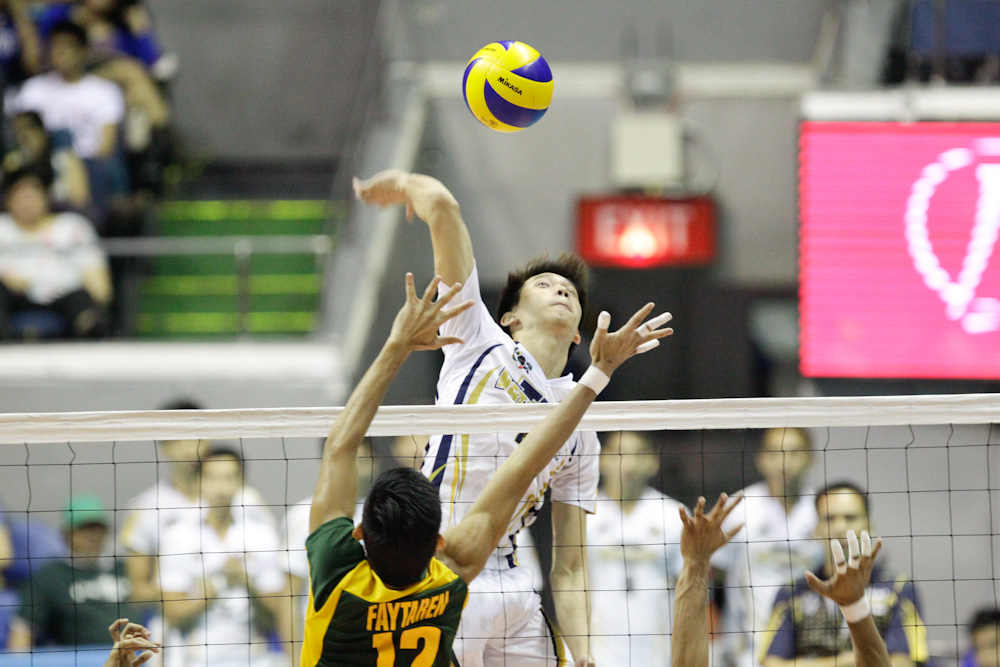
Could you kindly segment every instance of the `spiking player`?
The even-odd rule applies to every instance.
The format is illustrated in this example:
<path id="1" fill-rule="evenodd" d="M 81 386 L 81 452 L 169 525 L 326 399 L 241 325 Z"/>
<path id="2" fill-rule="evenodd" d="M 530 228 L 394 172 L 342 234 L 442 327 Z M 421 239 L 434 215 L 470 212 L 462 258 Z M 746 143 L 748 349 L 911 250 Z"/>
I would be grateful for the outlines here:
<path id="1" fill-rule="evenodd" d="M 566 441 L 611 374 L 621 363 L 672 331 L 642 324 L 652 305 L 639 310 L 617 333 L 607 333 L 610 317 L 602 312 L 591 348 L 592 366 L 561 404 L 527 434 L 520 446 L 492 477 L 460 523 L 440 534 L 442 512 L 436 487 L 417 471 L 405 467 L 387 471 L 378 477 L 365 502 L 361 525 L 353 524 L 358 485 L 357 450 L 393 377 L 412 351 L 462 342 L 458 337 L 438 335 L 439 327 L 474 306 L 470 300 L 445 310 L 461 288 L 457 283 L 433 302 L 440 278 L 433 279 L 421 299 L 415 295 L 412 275 L 407 275 L 407 301 L 396 317 L 388 340 L 350 397 L 326 441 L 310 518 L 311 534 L 305 543 L 310 567 L 310 593 L 301 663 L 303 667 L 422 665 L 426 667 L 444 667 L 452 664 L 451 646 L 467 596 L 467 586 L 483 568 L 505 531 L 525 490 Z"/>
<path id="2" fill-rule="evenodd" d="M 444 347 L 445 358 L 438 381 L 436 404 L 499 404 L 562 401 L 574 386 L 571 376 L 561 376 L 572 346 L 580 341 L 579 325 L 586 302 L 586 267 L 579 257 L 538 258 L 509 276 L 498 307 L 499 323 L 494 322 L 482 300 L 470 236 L 453 195 L 440 181 L 428 176 L 389 169 L 355 185 L 355 193 L 364 202 L 381 206 L 405 204 L 408 219 L 415 214 L 429 225 L 433 248 L 435 272 L 449 285 L 460 281 L 464 286 L 457 298 L 475 300 L 475 306 L 442 327 L 442 335 L 462 337 L 464 344 Z M 532 589 L 529 572 L 516 567 L 516 533 L 533 522 L 548 489 L 553 501 L 553 559 L 550 580 L 562 635 L 578 665 L 592 665 L 589 643 L 589 604 L 584 550 L 586 546 L 585 515 L 596 510 L 599 444 L 594 433 L 572 433 L 554 459 L 530 485 L 487 567 L 471 587 L 469 604 L 454 649 L 462 667 L 516 665 L 529 667 L 567 664 L 564 643 L 542 612 L 540 597 Z M 485 435 L 451 434 L 432 437 L 421 470 L 439 490 L 446 525 L 457 525 L 502 461 L 515 451 L 522 435 L 507 433 Z M 663 314 L 648 323 L 653 330 L 670 320 L 669 314 Z"/>

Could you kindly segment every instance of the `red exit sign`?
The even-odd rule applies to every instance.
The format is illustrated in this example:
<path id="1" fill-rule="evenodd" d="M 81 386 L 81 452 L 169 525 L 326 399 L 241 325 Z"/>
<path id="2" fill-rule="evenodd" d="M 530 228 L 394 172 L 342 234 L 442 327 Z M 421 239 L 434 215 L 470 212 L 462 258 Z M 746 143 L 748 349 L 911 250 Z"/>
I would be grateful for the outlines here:
<path id="1" fill-rule="evenodd" d="M 651 198 L 635 196 L 613 196 L 609 197 L 584 197 L 578 203 L 577 252 L 591 265 L 609 267 L 644 268 L 677 265 L 703 265 L 711 262 L 715 255 L 715 209 L 713 201 L 707 197 L 684 199 Z"/>

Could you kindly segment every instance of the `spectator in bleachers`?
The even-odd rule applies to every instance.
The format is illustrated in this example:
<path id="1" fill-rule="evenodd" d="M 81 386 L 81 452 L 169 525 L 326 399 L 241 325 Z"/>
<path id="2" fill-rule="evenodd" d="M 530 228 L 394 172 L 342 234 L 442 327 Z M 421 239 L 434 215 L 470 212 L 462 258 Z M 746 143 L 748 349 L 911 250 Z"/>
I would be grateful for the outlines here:
<path id="1" fill-rule="evenodd" d="M 8 529 L 4 520 L 4 511 L 0 506 L 0 651 L 7 650 L 27 650 L 30 646 L 30 637 L 24 630 L 23 624 L 19 623 L 16 615 L 20 602 L 19 596 L 10 586 L 5 576 L 5 572 L 13 562 L 14 552 Z"/>
<path id="2" fill-rule="evenodd" d="M 134 599 L 141 601 L 160 601 L 160 592 L 156 576 L 156 556 L 161 552 L 162 536 L 167 529 L 193 515 L 200 516 L 198 471 L 200 453 L 209 447 L 206 440 L 160 440 L 158 447 L 166 466 L 167 474 L 157 483 L 139 494 L 129 502 L 129 511 L 119 540 L 127 555 L 126 566 Z M 244 484 L 233 497 L 233 505 L 243 510 L 257 522 L 275 526 L 275 519 L 266 506 L 266 502 L 258 491 Z M 165 410 L 201 409 L 190 400 L 180 400 L 164 406 Z"/>
<path id="3" fill-rule="evenodd" d="M 52 180 L 49 193 L 52 205 L 72 208 L 78 211 L 85 211 L 90 203 L 89 183 L 85 165 L 73 151 L 71 144 L 57 145 L 46 129 L 39 114 L 34 111 L 23 111 L 9 120 L 15 145 L 3 158 L 3 172 L 10 172 L 28 167 Z"/>
<path id="4" fill-rule="evenodd" d="M 141 62 L 147 69 L 153 69 L 163 54 L 153 31 L 152 19 L 144 4 L 135 0 L 78 0 L 74 2 L 60 2 L 49 5 L 40 14 L 37 21 L 43 37 L 47 37 L 52 27 L 60 22 L 70 20 L 85 28 L 96 59 L 102 61 L 115 57 L 129 57 Z"/>
<path id="5" fill-rule="evenodd" d="M 803 574 L 790 585 L 782 587 L 775 598 L 767 629 L 758 645 L 759 657 L 764 667 L 818 667 L 854 664 L 851 635 L 837 607 L 811 588 Z M 872 571 L 868 594 L 872 616 L 885 644 L 894 667 L 910 667 L 926 664 L 929 659 L 927 636 L 914 584 L 906 575 L 892 574 L 876 562 Z M 815 502 L 818 518 L 815 535 L 825 545 L 835 538 L 841 542 L 844 554 L 858 551 L 848 549 L 847 538 L 848 530 L 859 536 L 862 531 L 871 531 L 868 497 L 864 490 L 849 482 L 832 483 L 816 493 Z M 835 569 L 831 550 L 827 549 L 821 576 L 825 580 L 833 576 Z"/>
<path id="6" fill-rule="evenodd" d="M 72 134 L 74 151 L 84 160 L 112 159 L 118 147 L 118 127 L 124 117 L 125 107 L 122 92 L 114 83 L 88 72 L 88 45 L 86 33 L 80 26 L 67 21 L 58 24 L 51 30 L 48 43 L 51 71 L 31 78 L 24 83 L 15 100 L 16 111 L 37 110 L 49 132 L 64 130 Z"/>
<path id="7" fill-rule="evenodd" d="M 811 540 L 817 519 L 813 493 L 805 486 L 805 477 L 812 462 L 811 438 L 806 430 L 795 428 L 773 428 L 764 431 L 754 462 L 763 480 L 744 488 L 745 500 L 728 517 L 727 529 L 741 522 L 745 526 L 716 556 L 712 564 L 725 572 L 725 583 L 722 621 L 728 645 L 724 650 L 730 652 L 737 667 L 756 665 L 759 653 L 756 647 L 767 628 L 774 597 L 780 587 L 791 583 L 817 561 L 822 547 Z"/>
<path id="8" fill-rule="evenodd" d="M 16 315 L 44 312 L 63 318 L 65 335 L 76 337 L 94 337 L 103 335 L 107 328 L 107 310 L 112 290 L 107 261 L 97 242 L 96 234 L 88 220 L 75 212 L 53 213 L 49 203 L 46 184 L 41 176 L 29 169 L 8 173 L 4 180 L 4 201 L 7 212 L 0 215 L 0 339 L 10 339 L 23 334 L 11 319 Z"/>
<path id="9" fill-rule="evenodd" d="M 147 203 L 140 200 L 148 194 L 158 195 L 162 189 L 162 170 L 169 158 L 171 140 L 169 131 L 170 111 L 163 91 L 154 78 L 154 72 L 162 81 L 172 75 L 171 58 L 163 58 L 152 31 L 152 21 L 144 5 L 136 0 L 80 0 L 54 4 L 42 13 L 39 22 L 44 40 L 52 27 L 63 21 L 71 21 L 83 28 L 89 41 L 88 65 L 93 73 L 118 84 L 124 92 L 128 110 L 123 136 L 128 153 L 131 189 L 137 201 L 128 202 L 141 207 Z"/>
<path id="10" fill-rule="evenodd" d="M 978 610 L 973 616 L 968 628 L 970 640 L 972 645 L 969 652 L 961 662 L 962 667 L 1000 667 L 1000 608 L 992 607 L 987 607 Z"/>
<path id="11" fill-rule="evenodd" d="M 110 532 L 107 512 L 99 499 L 89 495 L 79 495 L 71 499 L 66 508 L 64 519 L 65 536 L 70 547 L 70 559 L 51 562 L 34 575 L 25 589 L 19 616 L 30 628 L 33 646 L 51 645 L 70 647 L 85 647 L 101 645 L 107 640 L 107 618 L 129 617 L 140 618 L 141 610 L 127 603 L 128 585 L 122 561 L 106 555 L 107 538 Z"/>
<path id="12" fill-rule="evenodd" d="M 678 513 L 681 504 L 650 486 L 660 471 L 659 453 L 646 433 L 623 432 L 604 439 L 600 460 L 601 481 L 596 513 L 587 518 L 587 559 L 590 570 L 591 604 L 593 610 L 591 650 L 597 665 L 648 666 L 669 660 L 672 620 L 672 591 L 681 567 L 680 537 L 683 526 Z"/>
<path id="13" fill-rule="evenodd" d="M 277 654 L 269 649 L 269 639 L 276 633 L 285 652 L 283 659 L 287 665 L 291 636 L 291 609 L 288 598 L 287 579 L 282 571 L 277 532 L 268 524 L 257 521 L 248 513 L 234 509 L 233 501 L 243 484 L 243 460 L 235 449 L 215 446 L 203 455 L 198 471 L 203 512 L 193 521 L 182 521 L 166 529 L 161 544 L 160 567 L 164 616 L 170 628 L 164 640 L 164 667 L 241 667 L 274 664 Z"/>
<path id="14" fill-rule="evenodd" d="M 49 133 L 65 131 L 72 137 L 72 149 L 86 164 L 92 200 L 97 210 L 103 213 L 94 221 L 99 231 L 104 231 L 109 222 L 104 214 L 128 194 L 128 177 L 124 153 L 120 145 L 119 136 L 125 113 L 125 99 L 119 85 L 87 71 L 88 50 L 86 34 L 82 28 L 71 22 L 62 22 L 52 29 L 48 44 L 52 71 L 27 79 L 13 101 L 14 112 L 37 111 Z"/>
<path id="15" fill-rule="evenodd" d="M 41 40 L 31 14 L 29 0 L 0 0 L 0 78 L 0 92 L 10 86 L 18 85 L 24 80 L 41 72 L 43 63 Z"/>

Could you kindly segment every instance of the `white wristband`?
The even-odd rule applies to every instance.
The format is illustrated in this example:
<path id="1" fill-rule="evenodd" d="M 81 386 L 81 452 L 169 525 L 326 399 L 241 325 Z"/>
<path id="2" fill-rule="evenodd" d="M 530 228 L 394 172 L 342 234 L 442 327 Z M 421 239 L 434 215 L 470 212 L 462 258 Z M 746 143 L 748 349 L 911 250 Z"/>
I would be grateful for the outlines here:
<path id="1" fill-rule="evenodd" d="M 842 605 L 840 608 L 847 622 L 853 624 L 861 621 L 871 615 L 871 609 L 870 604 L 866 596 L 862 596 L 859 600 L 848 605 Z"/>
<path id="2" fill-rule="evenodd" d="M 578 383 L 588 387 L 599 395 L 609 382 L 609 376 L 595 366 L 591 365 L 585 372 L 580 379 Z"/>

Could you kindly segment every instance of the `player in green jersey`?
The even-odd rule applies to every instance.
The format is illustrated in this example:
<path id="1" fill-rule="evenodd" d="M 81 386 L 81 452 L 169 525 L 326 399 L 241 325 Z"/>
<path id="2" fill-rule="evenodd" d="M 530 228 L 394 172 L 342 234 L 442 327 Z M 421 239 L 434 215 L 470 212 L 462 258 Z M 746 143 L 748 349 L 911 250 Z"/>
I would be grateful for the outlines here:
<path id="1" fill-rule="evenodd" d="M 467 584 L 480 572 L 502 536 L 530 482 L 557 453 L 615 369 L 629 357 L 652 348 L 673 331 L 643 324 L 654 304 L 646 305 L 615 333 L 607 333 L 610 316 L 602 312 L 590 350 L 593 363 L 570 394 L 541 422 L 533 427 L 512 456 L 505 461 L 461 522 L 440 535 L 441 512 L 437 489 L 421 474 L 405 467 L 387 471 L 376 480 L 366 500 L 361 525 L 353 524 L 358 485 L 357 450 L 391 381 L 412 350 L 435 349 L 462 341 L 438 335 L 439 325 L 469 308 L 472 301 L 445 308 L 461 287 L 458 283 L 434 302 L 440 277 L 435 277 L 420 299 L 416 294 L 411 273 L 406 275 L 406 302 L 397 315 L 386 343 L 347 401 L 326 442 L 310 518 L 311 533 L 306 542 L 311 582 L 301 666 L 326 667 L 352 665 L 444 667 L 451 664 L 451 647 L 467 595 Z"/>

